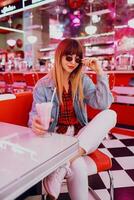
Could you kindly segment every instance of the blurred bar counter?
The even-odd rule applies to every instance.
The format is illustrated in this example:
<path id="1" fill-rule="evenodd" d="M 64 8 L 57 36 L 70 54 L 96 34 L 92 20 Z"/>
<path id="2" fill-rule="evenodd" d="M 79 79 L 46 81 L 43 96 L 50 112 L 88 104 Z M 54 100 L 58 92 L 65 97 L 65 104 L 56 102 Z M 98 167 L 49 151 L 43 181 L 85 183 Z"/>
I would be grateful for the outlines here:
<path id="1" fill-rule="evenodd" d="M 122 125 L 120 126 L 125 126 L 129 127 L 134 128 L 134 120 L 132 116 L 134 115 L 134 71 L 104 71 L 108 74 L 109 78 L 110 88 L 113 94 L 114 98 L 114 102 L 110 108 L 116 111 L 118 116 L 117 121 L 118 119 L 117 124 Z M 8 93 L 16 93 L 26 91 L 30 91 L 32 92 L 35 85 L 37 81 L 48 73 L 49 72 L 39 72 L 32 71 L 28 72 L 0 72 L 0 92 L 1 94 Z M 89 105 L 87 109 L 89 119 L 91 119 L 100 111 L 92 108 Z M 89 72 L 84 72 L 94 81 L 92 82 L 96 83 L 96 74 L 92 71 L 87 71 Z"/>

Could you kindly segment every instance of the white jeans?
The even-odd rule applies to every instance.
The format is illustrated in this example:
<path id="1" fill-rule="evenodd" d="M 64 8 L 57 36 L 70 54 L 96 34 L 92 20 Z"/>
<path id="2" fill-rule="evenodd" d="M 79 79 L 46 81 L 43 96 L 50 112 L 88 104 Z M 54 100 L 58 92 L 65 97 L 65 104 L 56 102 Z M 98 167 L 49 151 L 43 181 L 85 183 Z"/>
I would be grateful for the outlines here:
<path id="1" fill-rule="evenodd" d="M 102 141 L 113 127 L 115 126 L 116 122 L 116 115 L 115 111 L 107 109 L 101 112 L 94 117 L 85 127 L 80 130 L 76 137 L 78 138 L 80 147 L 81 147 L 85 150 L 87 154 L 91 153 L 96 150 Z M 78 158 L 71 163 L 70 167 L 72 172 L 70 177 L 67 178 L 67 181 L 68 191 L 72 200 L 88 200 L 88 167 L 90 167 L 86 165 L 85 159 L 86 155 Z M 67 132 L 67 135 L 72 135 L 72 133 Z"/>

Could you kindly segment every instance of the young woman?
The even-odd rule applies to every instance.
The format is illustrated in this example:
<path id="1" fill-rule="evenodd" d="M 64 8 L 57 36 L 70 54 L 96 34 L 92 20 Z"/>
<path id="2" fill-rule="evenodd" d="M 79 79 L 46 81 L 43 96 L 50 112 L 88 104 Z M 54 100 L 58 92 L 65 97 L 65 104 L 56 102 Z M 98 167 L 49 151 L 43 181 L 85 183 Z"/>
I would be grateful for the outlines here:
<path id="1" fill-rule="evenodd" d="M 67 180 L 68 190 L 72 200 L 88 200 L 88 179 L 87 170 L 86 159 L 86 155 L 94 151 L 99 145 L 110 129 L 114 127 L 116 123 L 116 113 L 113 111 L 108 109 L 113 101 L 113 98 L 109 88 L 108 79 L 107 75 L 103 71 L 101 67 L 96 59 L 84 59 L 82 47 L 78 41 L 73 39 L 64 39 L 58 46 L 55 53 L 55 60 L 54 67 L 50 73 L 38 81 L 34 89 L 33 94 L 34 99 L 31 112 L 30 111 L 29 125 L 38 136 L 44 134 L 48 131 L 77 137 L 79 141 L 79 154 L 71 160 L 68 165 L 61 167 L 44 179 L 44 186 L 51 199 L 56 200 L 60 192 L 61 184 L 65 177 Z M 52 120 L 48 130 L 44 130 L 44 129 L 35 107 L 36 103 L 47 102 L 51 101 L 52 96 L 55 88 L 56 88 L 51 115 Z M 86 103 L 95 108 L 103 110 L 88 123 L 86 108 Z M 82 73 L 82 66 L 85 65 L 92 69 L 97 74 L 97 84 L 95 85 L 87 74 Z"/>

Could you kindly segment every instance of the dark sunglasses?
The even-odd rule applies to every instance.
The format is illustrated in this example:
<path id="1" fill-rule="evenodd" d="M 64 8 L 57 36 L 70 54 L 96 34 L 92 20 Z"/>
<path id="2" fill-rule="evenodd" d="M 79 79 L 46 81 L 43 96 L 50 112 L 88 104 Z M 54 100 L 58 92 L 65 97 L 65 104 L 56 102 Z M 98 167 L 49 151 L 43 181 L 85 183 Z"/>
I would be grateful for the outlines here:
<path id="1" fill-rule="evenodd" d="M 70 62 L 74 59 L 73 58 L 71 55 L 66 55 L 66 60 Z M 76 56 L 75 61 L 78 65 L 79 64 L 81 63 L 81 58 L 77 57 Z"/>

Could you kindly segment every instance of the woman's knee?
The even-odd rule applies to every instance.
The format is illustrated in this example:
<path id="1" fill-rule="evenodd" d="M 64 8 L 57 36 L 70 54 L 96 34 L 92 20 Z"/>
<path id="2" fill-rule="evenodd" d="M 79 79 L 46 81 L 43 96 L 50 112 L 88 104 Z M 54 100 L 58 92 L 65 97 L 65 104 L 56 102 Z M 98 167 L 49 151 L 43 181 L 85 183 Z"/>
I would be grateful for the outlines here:
<path id="1" fill-rule="evenodd" d="M 113 127 L 116 125 L 117 119 L 117 114 L 114 110 L 110 109 L 105 109 L 107 110 L 103 110 L 100 114 L 100 116 L 101 114 L 105 122 L 105 119 L 107 123 L 108 121 L 111 122 Z"/>
<path id="2" fill-rule="evenodd" d="M 108 115 L 108 119 L 112 121 L 113 122 L 113 126 L 115 126 L 117 121 L 117 114 L 114 110 L 110 109 L 107 109 Z"/>

